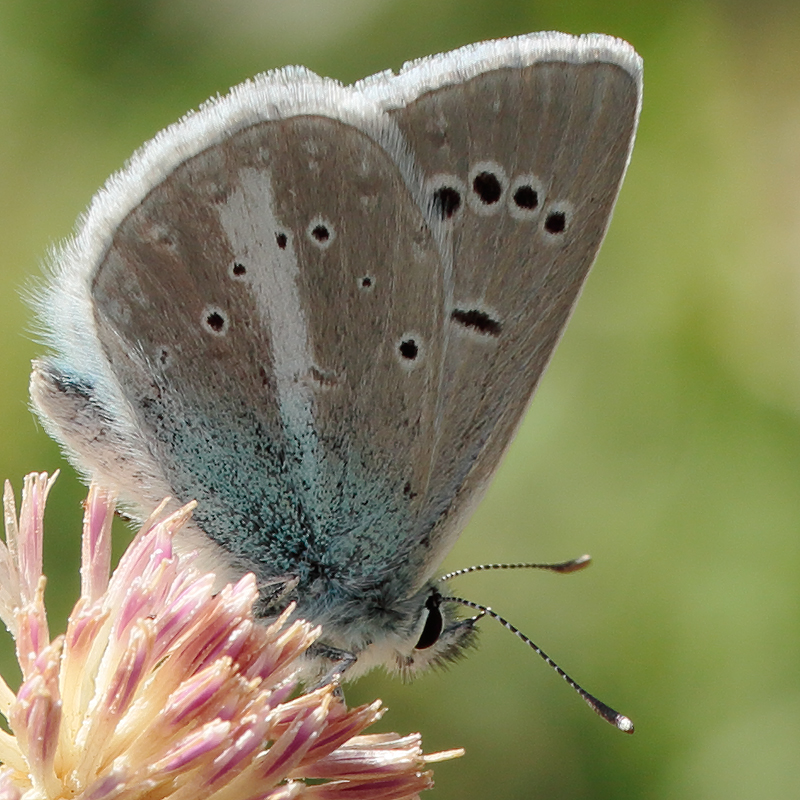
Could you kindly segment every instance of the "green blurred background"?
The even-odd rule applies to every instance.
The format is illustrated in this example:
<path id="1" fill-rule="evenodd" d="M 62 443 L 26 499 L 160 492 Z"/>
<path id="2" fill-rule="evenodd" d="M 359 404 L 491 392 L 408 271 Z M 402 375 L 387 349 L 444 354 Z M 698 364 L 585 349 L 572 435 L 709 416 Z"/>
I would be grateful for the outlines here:
<path id="1" fill-rule="evenodd" d="M 632 42 L 645 59 L 645 102 L 636 149 L 606 244 L 527 420 L 487 497 L 446 564 L 451 568 L 484 561 L 565 559 L 590 551 L 596 563 L 574 577 L 529 573 L 476 575 L 460 579 L 456 590 L 507 615 L 591 691 L 634 718 L 638 732 L 629 738 L 603 723 L 521 643 L 491 621 L 484 622 L 480 649 L 450 671 L 427 675 L 408 687 L 377 673 L 348 690 L 350 702 L 382 696 L 390 708 L 383 727 L 422 731 L 428 749 L 465 746 L 466 758 L 437 767 L 435 798 L 648 798 L 800 798 L 800 129 L 800 9 L 795 2 L 619 0 L 469 0 L 295 0 L 289 3 L 254 0 L 2 0 L 0 7 L 0 283 L 2 343 L 0 475 L 20 486 L 24 472 L 65 466 L 27 409 L 27 376 L 32 355 L 31 316 L 19 295 L 52 244 L 67 235 L 96 188 L 139 144 L 211 95 L 268 68 L 296 62 L 347 82 L 410 59 L 475 41 L 543 29 L 616 34 Z M 51 497 L 46 555 L 53 626 L 59 629 L 76 594 L 81 485 L 67 468 Z M 2 669 L 13 674 L 5 638 Z"/>

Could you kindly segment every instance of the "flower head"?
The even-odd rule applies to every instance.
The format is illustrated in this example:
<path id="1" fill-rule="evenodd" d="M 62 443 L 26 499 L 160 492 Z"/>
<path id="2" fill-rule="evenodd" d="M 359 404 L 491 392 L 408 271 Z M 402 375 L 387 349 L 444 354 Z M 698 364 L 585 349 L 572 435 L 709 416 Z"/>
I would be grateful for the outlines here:
<path id="1" fill-rule="evenodd" d="M 257 591 L 252 574 L 215 594 L 213 575 L 201 573 L 172 549 L 173 536 L 189 518 L 192 505 L 164 518 L 157 511 L 136 536 L 111 577 L 110 537 L 115 497 L 93 486 L 86 503 L 82 544 L 81 595 L 70 616 L 65 634 L 50 640 L 43 596 L 42 553 L 44 505 L 53 480 L 44 473 L 26 477 L 19 518 L 9 484 L 4 495 L 7 545 L 0 544 L 0 616 L 14 637 L 23 681 L 16 695 L 0 677 L 0 709 L 12 733 L 0 732 L 0 800 L 57 800 L 205 800 L 345 800 L 410 798 L 433 783 L 425 763 L 459 754 L 455 751 L 423 757 L 418 736 L 360 735 L 363 730 L 381 716 L 380 702 L 349 710 L 330 685 L 297 695 L 296 677 L 304 653 L 319 633 L 303 620 L 288 622 L 291 609 L 268 628 L 252 616 Z"/>

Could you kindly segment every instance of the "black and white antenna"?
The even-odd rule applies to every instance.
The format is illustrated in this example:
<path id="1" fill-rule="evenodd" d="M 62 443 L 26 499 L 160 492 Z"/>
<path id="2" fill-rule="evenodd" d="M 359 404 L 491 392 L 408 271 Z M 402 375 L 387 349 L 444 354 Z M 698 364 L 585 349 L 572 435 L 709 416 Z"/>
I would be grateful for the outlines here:
<path id="1" fill-rule="evenodd" d="M 581 696 L 584 700 L 599 716 L 625 733 L 634 733 L 634 726 L 630 718 L 616 711 L 585 690 L 537 645 L 514 625 L 488 607 L 456 596 L 441 596 L 440 601 L 459 604 L 478 611 L 480 616 L 485 615 L 494 619 L 526 644 L 563 678 L 567 684 Z M 477 565 L 454 571 L 442 577 L 442 581 L 466 574 L 479 571 L 509 569 L 540 569 L 565 574 L 580 570 L 588 566 L 591 560 L 587 554 L 573 560 L 551 564 L 526 563 L 490 564 Z"/>

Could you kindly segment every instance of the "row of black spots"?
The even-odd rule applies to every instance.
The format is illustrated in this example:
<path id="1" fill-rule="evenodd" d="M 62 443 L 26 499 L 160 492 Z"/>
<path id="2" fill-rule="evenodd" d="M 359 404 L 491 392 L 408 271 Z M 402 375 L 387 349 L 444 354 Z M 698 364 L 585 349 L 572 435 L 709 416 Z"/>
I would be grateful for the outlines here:
<path id="1" fill-rule="evenodd" d="M 465 328 L 471 331 L 481 335 L 493 337 L 498 337 L 502 330 L 502 323 L 484 311 L 477 309 L 454 309 L 451 313 L 451 319 Z"/>
<path id="2" fill-rule="evenodd" d="M 467 198 L 468 205 L 477 213 L 484 215 L 497 213 L 507 206 L 512 216 L 517 219 L 531 221 L 539 218 L 545 199 L 540 181 L 533 175 L 519 175 L 510 184 L 502 167 L 494 162 L 479 162 L 470 170 L 469 190 Z M 464 207 L 465 188 L 459 179 L 454 176 L 441 175 L 431 182 L 431 202 L 434 216 L 443 221 L 453 221 Z M 562 234 L 567 230 L 569 219 L 568 211 L 557 204 L 545 213 L 542 226 L 545 233 L 555 236 Z M 507 203 L 500 202 L 507 196 Z"/>
<path id="3" fill-rule="evenodd" d="M 505 206 L 502 201 L 509 191 L 509 181 L 503 168 L 495 162 L 481 161 L 473 166 L 468 175 L 468 188 L 455 175 L 440 175 L 432 179 L 430 186 L 432 204 L 434 215 L 443 221 L 453 220 L 463 208 L 465 201 L 474 212 L 484 216 L 497 213 Z M 521 184 L 513 188 L 513 195 L 520 204 L 538 205 L 538 193 L 533 190 L 532 197 Z"/>
<path id="4" fill-rule="evenodd" d="M 548 208 L 543 212 L 545 204 L 545 193 L 539 180 L 534 175 L 520 175 L 515 178 L 510 187 L 508 208 L 513 218 L 523 221 L 534 221 L 542 217 L 541 222 L 542 230 L 556 239 L 567 231 L 570 214 L 567 204 L 558 202 L 548 204 Z"/>

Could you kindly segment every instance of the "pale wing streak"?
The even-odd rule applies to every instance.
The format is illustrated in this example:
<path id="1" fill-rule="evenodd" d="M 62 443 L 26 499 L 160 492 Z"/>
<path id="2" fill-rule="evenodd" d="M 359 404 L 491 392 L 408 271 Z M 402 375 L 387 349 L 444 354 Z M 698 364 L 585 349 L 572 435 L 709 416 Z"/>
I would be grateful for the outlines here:
<path id="1" fill-rule="evenodd" d="M 269 336 L 272 363 L 270 370 L 274 378 L 280 416 L 288 441 L 297 444 L 300 450 L 301 470 L 310 487 L 318 486 L 320 458 L 319 444 L 314 434 L 313 398 L 306 380 L 314 365 L 305 314 L 298 289 L 300 270 L 290 234 L 284 250 L 276 245 L 276 232 L 289 232 L 289 228 L 276 218 L 274 197 L 270 177 L 266 171 L 245 168 L 239 172 L 240 184 L 219 210 L 220 220 L 232 247 L 236 259 L 251 267 L 254 274 L 252 286 L 260 316 Z M 305 497 L 313 506 L 304 508 L 319 520 L 322 511 L 310 497 Z"/>

